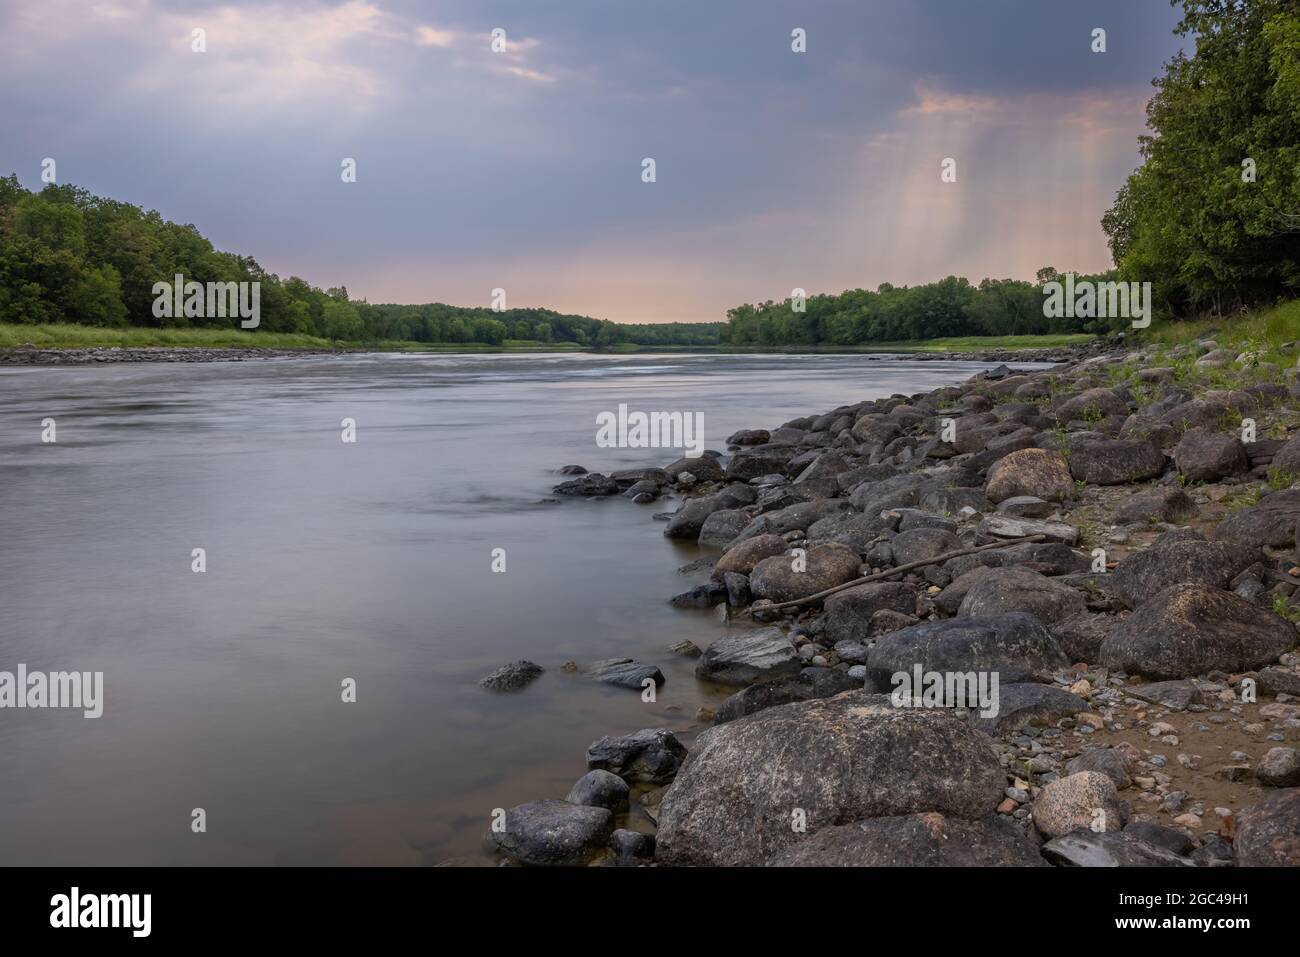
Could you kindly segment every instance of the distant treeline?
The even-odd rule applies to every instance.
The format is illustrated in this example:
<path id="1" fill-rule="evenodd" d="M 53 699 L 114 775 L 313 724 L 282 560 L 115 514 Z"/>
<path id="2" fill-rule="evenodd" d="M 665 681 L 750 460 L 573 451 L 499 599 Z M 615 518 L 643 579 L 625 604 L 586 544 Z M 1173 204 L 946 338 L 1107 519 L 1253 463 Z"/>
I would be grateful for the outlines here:
<path id="1" fill-rule="evenodd" d="M 1117 319 L 1051 318 L 1045 315 L 1043 283 L 1057 280 L 1057 270 L 1047 266 L 1037 273 L 1038 282 L 984 279 L 975 287 L 966 278 L 951 277 L 924 285 L 896 287 L 886 282 L 873 291 L 855 288 L 836 295 L 807 296 L 799 312 L 797 300 L 745 304 L 728 310 L 728 324 L 722 331 L 722 343 L 735 346 L 817 345 L 850 346 L 864 343 L 964 336 L 995 336 L 1056 333 L 1105 332 Z M 1101 283 L 1116 278 L 1113 272 L 1076 278 Z"/>
<path id="2" fill-rule="evenodd" d="M 177 274 L 197 283 L 259 282 L 260 286 L 260 330 L 301 333 L 338 341 L 373 342 L 392 340 L 500 345 L 507 340 L 532 340 L 604 349 L 619 345 L 684 346 L 716 344 L 721 323 L 624 324 L 537 308 L 495 310 L 438 304 L 377 305 L 351 300 L 345 287 L 321 289 L 297 277 L 279 278 L 250 257 L 219 251 L 192 225 L 180 225 L 135 205 L 95 196 L 77 186 L 48 184 L 38 193 L 27 191 L 14 175 L 0 179 L 0 321 L 27 324 L 68 322 L 96 326 L 170 327 L 237 325 L 239 320 L 154 316 L 155 282 L 171 282 Z"/>

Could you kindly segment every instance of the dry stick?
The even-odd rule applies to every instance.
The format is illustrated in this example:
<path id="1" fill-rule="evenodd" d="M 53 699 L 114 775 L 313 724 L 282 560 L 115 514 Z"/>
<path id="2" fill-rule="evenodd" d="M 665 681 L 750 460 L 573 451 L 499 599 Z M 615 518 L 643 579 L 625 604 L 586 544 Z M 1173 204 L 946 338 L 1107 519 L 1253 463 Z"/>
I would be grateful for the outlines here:
<path id="1" fill-rule="evenodd" d="M 770 605 L 759 606 L 756 610 L 762 614 L 819 600 L 846 589 L 890 577 L 917 568 L 944 562 L 950 559 L 989 550 L 1016 545 L 1044 541 L 1048 537 L 1042 533 L 1014 539 L 1010 539 L 969 548 L 952 551 L 929 559 L 915 561 L 844 583 L 803 598 Z"/>

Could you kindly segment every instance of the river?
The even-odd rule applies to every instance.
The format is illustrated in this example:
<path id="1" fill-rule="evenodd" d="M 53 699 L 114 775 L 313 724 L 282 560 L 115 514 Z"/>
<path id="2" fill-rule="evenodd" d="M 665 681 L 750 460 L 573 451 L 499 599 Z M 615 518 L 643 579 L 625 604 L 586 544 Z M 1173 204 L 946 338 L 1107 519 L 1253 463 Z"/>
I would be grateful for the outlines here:
<path id="1" fill-rule="evenodd" d="M 966 379 L 984 364 L 860 356 L 585 355 L 427 355 L 369 354 L 262 361 L 0 369 L 0 670 L 104 672 L 102 717 L 62 709 L 0 709 L 0 864 L 427 864 L 475 856 L 493 809 L 564 794 L 585 769 L 584 749 L 602 735 L 665 725 L 691 738 L 697 708 L 722 700 L 666 648 L 684 638 L 703 646 L 730 628 L 716 613 L 674 610 L 667 599 L 700 580 L 676 571 L 702 552 L 665 540 L 652 516 L 676 502 L 554 500 L 555 468 L 572 462 L 599 471 L 671 462 L 673 450 L 597 448 L 596 416 L 619 408 L 701 412 L 707 448 L 724 450 L 727 435 L 869 398 L 924 391 Z M 657 663 L 668 678 L 654 702 L 559 669 L 617 655 Z M 480 676 L 518 657 L 537 661 L 547 672 L 523 692 L 496 696 L 477 687 Z M 56 442 L 41 442 L 45 418 L 55 419 Z M 341 441 L 344 418 L 356 422 L 356 442 Z M 206 571 L 192 571 L 195 548 L 206 550 Z M 491 570 L 496 548 L 505 549 L 506 572 Z M 342 683 L 355 680 L 356 702 L 343 702 Z M 205 811 L 206 831 L 191 829 L 195 808 Z"/>

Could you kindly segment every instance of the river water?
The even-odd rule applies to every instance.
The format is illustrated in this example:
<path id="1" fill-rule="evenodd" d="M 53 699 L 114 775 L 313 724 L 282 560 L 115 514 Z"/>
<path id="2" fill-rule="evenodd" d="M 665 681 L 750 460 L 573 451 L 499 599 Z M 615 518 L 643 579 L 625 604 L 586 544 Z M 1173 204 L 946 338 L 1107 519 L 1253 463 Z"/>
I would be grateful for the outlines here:
<path id="1" fill-rule="evenodd" d="M 666 600 L 702 579 L 676 571 L 702 552 L 664 539 L 652 515 L 677 503 L 636 506 L 626 499 L 554 501 L 555 468 L 573 462 L 599 471 L 672 462 L 673 450 L 597 448 L 596 416 L 619 408 L 701 412 L 707 447 L 722 450 L 727 435 L 873 397 L 927 390 L 965 379 L 985 365 L 856 356 L 373 355 L 241 362 L 0 369 L 0 671 L 103 671 L 103 717 L 63 709 L 0 709 L 0 864 L 425 864 L 475 856 L 493 809 L 564 794 L 585 769 L 584 749 L 599 736 L 664 725 L 692 737 L 696 709 L 724 697 L 693 679 L 693 664 L 665 650 L 683 638 L 703 646 L 731 628 L 716 613 L 674 610 Z M 559 670 L 562 663 L 618 656 L 657 663 L 668 679 L 654 701 Z M 495 696 L 476 686 L 481 675 L 522 656 L 548 669 L 524 692 Z M 356 420 L 356 442 L 342 442 L 342 419 Z M 54 418 L 57 442 L 41 442 L 45 418 Z M 206 572 L 192 571 L 193 549 L 206 551 Z M 206 813 L 206 832 L 191 830 L 194 808 Z M 505 549 L 506 572 L 491 570 L 496 548 Z M 356 702 L 343 702 L 342 683 L 355 680 Z"/>

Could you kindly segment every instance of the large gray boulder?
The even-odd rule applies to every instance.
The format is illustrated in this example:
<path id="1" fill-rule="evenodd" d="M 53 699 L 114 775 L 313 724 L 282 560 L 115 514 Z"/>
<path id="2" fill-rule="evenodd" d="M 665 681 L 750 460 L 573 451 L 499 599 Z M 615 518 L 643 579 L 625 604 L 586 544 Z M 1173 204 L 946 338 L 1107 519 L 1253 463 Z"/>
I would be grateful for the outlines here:
<path id="1" fill-rule="evenodd" d="M 1134 614 L 1119 623 L 1101 645 L 1100 663 L 1108 668 L 1159 678 L 1179 678 L 1197 676 L 1215 670 L 1232 673 L 1268 665 L 1296 645 L 1296 626 L 1232 593 L 1197 583 L 1183 583 L 1166 588 L 1143 603 Z"/>
<path id="2" fill-rule="evenodd" d="M 535 866 L 566 866 L 585 865 L 601 855 L 613 830 L 614 817 L 606 808 L 573 804 L 566 801 L 545 800 L 516 806 L 505 811 L 503 831 L 489 831 L 483 839 L 488 849 L 520 864 Z"/>
<path id="3" fill-rule="evenodd" d="M 969 617 L 927 622 L 898 630 L 882 637 L 868 653 L 867 678 L 882 690 L 892 687 L 891 676 L 899 671 L 911 675 L 914 665 L 920 664 L 923 671 L 958 672 L 997 672 L 1002 684 L 1033 680 L 1042 673 L 1068 667 L 1070 663 L 1047 629 L 1034 616 L 1021 612 L 983 617 Z"/>
<path id="4" fill-rule="evenodd" d="M 1168 461 L 1163 452 L 1151 442 L 1125 439 L 1079 438 L 1069 442 L 1069 465 L 1072 478 L 1094 485 L 1116 485 L 1147 480 L 1162 475 Z"/>
<path id="5" fill-rule="evenodd" d="M 917 814 L 888 816 L 825 828 L 808 835 L 773 858 L 768 866 L 823 867 L 1035 867 L 1048 866 L 1035 843 L 1006 818 L 992 817 L 971 821 L 948 817 L 936 811 Z"/>
<path id="6" fill-rule="evenodd" d="M 1070 398 L 1059 405 L 1056 411 L 1057 420 L 1062 423 L 1093 418 L 1102 418 L 1113 415 L 1126 416 L 1129 410 L 1126 402 L 1111 389 L 1103 388 L 1092 388 Z"/>
<path id="7" fill-rule="evenodd" d="M 801 563 L 796 561 L 796 555 L 776 556 L 759 561 L 750 573 L 750 589 L 754 598 L 765 598 L 777 603 L 803 598 L 858 578 L 861 560 L 854 550 L 840 544 L 823 544 L 806 549 Z"/>
<path id="8" fill-rule="evenodd" d="M 938 556 L 962 548 L 962 542 L 949 530 L 937 527 L 916 527 L 898 534 L 891 542 L 895 565 L 903 565 L 918 561 L 930 560 Z"/>
<path id="9" fill-rule="evenodd" d="M 1223 589 L 1241 572 L 1260 558 L 1259 547 L 1232 543 L 1183 540 L 1154 545 L 1120 560 L 1109 579 L 1110 591 L 1133 608 L 1166 588 L 1178 583 L 1197 583 Z"/>
<path id="10" fill-rule="evenodd" d="M 712 495 L 686 500 L 674 513 L 666 525 L 663 533 L 666 538 L 697 540 L 705 522 L 712 514 L 727 508 L 728 504 L 722 496 Z"/>
<path id="11" fill-rule="evenodd" d="M 914 586 L 901 582 L 874 582 L 848 588 L 825 599 L 822 638 L 832 643 L 847 640 L 861 640 L 870 636 L 871 617 L 880 609 L 889 609 L 904 614 L 911 614 L 915 611 L 916 593 Z"/>
<path id="12" fill-rule="evenodd" d="M 1285 489 L 1265 496 L 1253 507 L 1240 510 L 1225 518 L 1217 527 L 1214 534 L 1216 540 L 1250 545 L 1280 547 L 1294 545 L 1296 525 L 1300 520 L 1300 489 Z"/>
<path id="13" fill-rule="evenodd" d="M 985 490 L 986 497 L 995 504 L 1012 497 L 1032 495 L 1048 501 L 1062 501 L 1073 496 L 1074 486 L 1068 463 L 1057 453 L 1038 448 L 1025 448 L 1011 453 L 998 460 L 990 470 Z"/>
<path id="14" fill-rule="evenodd" d="M 793 676 L 800 671 L 801 661 L 793 643 L 779 628 L 771 627 L 717 639 L 709 644 L 696 666 L 695 673 L 698 678 L 728 685 L 746 685 Z"/>
<path id="15" fill-rule="evenodd" d="M 659 863 L 682 865 L 761 865 L 824 828 L 856 820 L 931 811 L 966 820 L 981 820 L 991 813 L 1001 796 L 1006 781 L 988 737 L 946 711 L 895 708 L 886 697 L 850 692 L 835 697 L 775 707 L 705 731 L 661 804 L 656 859 Z M 805 834 L 792 826 L 802 820 Z"/>
<path id="16" fill-rule="evenodd" d="M 1116 513 L 1115 520 L 1121 524 L 1131 524 L 1153 522 L 1175 522 L 1189 517 L 1195 513 L 1195 505 L 1183 490 L 1175 488 L 1156 488 L 1137 494 L 1126 500 Z"/>
<path id="17" fill-rule="evenodd" d="M 1080 771 L 1053 781 L 1045 786 L 1032 806 L 1032 818 L 1040 833 L 1049 838 L 1059 837 L 1080 828 L 1120 831 L 1127 819 L 1127 812 L 1119 800 L 1115 783 L 1108 775 L 1094 771 Z"/>
<path id="18" fill-rule="evenodd" d="M 1288 788 L 1269 795 L 1237 816 L 1237 832 L 1233 844 L 1236 862 L 1240 866 L 1291 867 L 1300 866 L 1300 788 Z"/>
<path id="19" fill-rule="evenodd" d="M 784 554 L 789 550 L 789 545 L 781 535 L 771 534 L 762 534 L 745 540 L 729 548 L 715 564 L 714 576 L 720 578 L 727 572 L 734 572 L 746 575 L 750 574 L 756 564 L 763 559 Z"/>
<path id="20" fill-rule="evenodd" d="M 1033 615 L 1046 626 L 1086 611 L 1085 598 L 1080 591 L 1029 569 L 1016 566 L 991 569 L 969 587 L 959 607 L 959 614 L 968 617 L 979 617 L 1014 612 L 1026 612 Z"/>
<path id="21" fill-rule="evenodd" d="M 1245 448 L 1237 436 L 1196 428 L 1186 431 L 1174 452 L 1174 460 L 1180 474 L 1189 482 L 1214 482 L 1227 476 L 1239 474 L 1250 469 Z"/>

